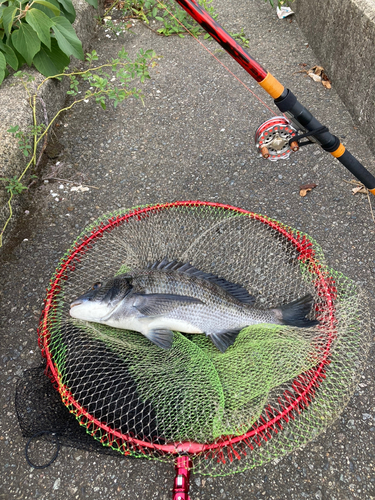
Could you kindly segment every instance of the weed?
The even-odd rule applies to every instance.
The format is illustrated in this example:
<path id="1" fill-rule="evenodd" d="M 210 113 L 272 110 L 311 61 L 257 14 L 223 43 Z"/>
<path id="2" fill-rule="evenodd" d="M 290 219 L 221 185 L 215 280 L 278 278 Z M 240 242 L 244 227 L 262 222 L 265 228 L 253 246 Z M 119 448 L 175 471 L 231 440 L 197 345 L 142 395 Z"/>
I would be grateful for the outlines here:
<path id="1" fill-rule="evenodd" d="M 18 146 L 26 157 L 31 156 L 31 158 L 20 176 L 0 178 L 10 196 L 7 202 L 9 210 L 9 215 L 0 233 L 0 246 L 1 248 L 3 234 L 13 215 L 11 202 L 14 196 L 22 193 L 28 188 L 21 181 L 32 166 L 37 167 L 47 143 L 47 137 L 52 125 L 61 113 L 70 109 L 80 103 L 93 99 L 105 110 L 108 102 L 112 100 L 114 107 L 124 100 L 130 97 L 143 98 L 141 91 L 135 87 L 130 88 L 130 84 L 136 79 L 143 83 L 146 78 L 150 78 L 149 68 L 156 56 L 152 50 L 145 50 L 140 49 L 133 61 L 123 48 L 116 57 L 109 62 L 92 68 L 93 62 L 99 60 L 96 51 L 86 54 L 86 63 L 89 67 L 85 70 L 68 73 L 64 72 L 60 74 L 45 78 L 37 87 L 32 90 L 29 84 L 34 82 L 25 73 L 19 72 L 16 75 L 28 94 L 33 116 L 33 125 L 25 132 L 17 125 L 11 127 L 7 130 L 18 139 Z M 67 93 L 73 99 L 72 103 L 59 110 L 48 123 L 38 123 L 36 109 L 38 100 L 43 102 L 40 96 L 40 89 L 50 78 L 70 78 L 70 88 Z M 89 84 L 89 88 L 82 92 L 82 97 L 79 89 L 80 85 L 85 83 Z M 43 139 L 43 145 L 38 152 L 38 147 Z"/>

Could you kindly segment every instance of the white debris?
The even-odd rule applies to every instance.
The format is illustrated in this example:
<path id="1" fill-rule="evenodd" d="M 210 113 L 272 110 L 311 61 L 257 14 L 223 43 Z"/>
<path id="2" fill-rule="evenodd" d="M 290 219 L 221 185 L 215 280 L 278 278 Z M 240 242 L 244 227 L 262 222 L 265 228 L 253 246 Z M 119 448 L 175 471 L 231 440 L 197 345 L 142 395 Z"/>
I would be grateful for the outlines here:
<path id="1" fill-rule="evenodd" d="M 322 80 L 321 76 L 318 75 L 314 73 L 308 73 L 308 76 L 313 79 L 313 80 L 317 82 L 321 82 Z"/>
<path id="2" fill-rule="evenodd" d="M 70 191 L 75 192 L 84 192 L 89 191 L 89 188 L 85 186 L 80 185 L 78 186 L 73 186 L 70 190 Z"/>
<path id="3" fill-rule="evenodd" d="M 276 9 L 277 11 L 277 15 L 279 19 L 282 19 L 294 14 L 290 7 L 287 7 L 283 6 L 279 8 L 278 6 Z"/>
<path id="4" fill-rule="evenodd" d="M 61 483 L 61 479 L 59 478 L 54 482 L 53 489 L 54 490 L 60 489 L 59 488 Z"/>
<path id="5" fill-rule="evenodd" d="M 64 189 L 64 185 L 62 184 L 60 184 L 59 189 Z"/>

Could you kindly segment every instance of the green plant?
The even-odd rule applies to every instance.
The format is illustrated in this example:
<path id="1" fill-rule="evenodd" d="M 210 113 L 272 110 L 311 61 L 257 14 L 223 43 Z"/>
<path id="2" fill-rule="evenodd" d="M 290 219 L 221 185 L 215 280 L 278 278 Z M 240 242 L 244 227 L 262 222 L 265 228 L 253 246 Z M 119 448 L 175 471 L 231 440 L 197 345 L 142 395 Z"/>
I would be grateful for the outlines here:
<path id="1" fill-rule="evenodd" d="M 205 38 L 209 37 L 203 29 L 182 9 L 174 2 L 167 5 L 156 0 L 125 0 L 122 4 L 122 10 L 124 19 L 139 19 L 151 29 L 161 35 L 166 36 L 176 35 L 182 38 L 186 35 L 186 30 L 189 30 L 195 37 L 205 33 Z M 214 18 L 218 17 L 211 5 L 212 0 L 199 0 L 199 4 Z M 157 20 L 163 25 L 156 29 L 150 28 L 150 20 Z M 119 25 L 115 25 L 110 20 L 106 23 L 112 31 L 117 32 Z M 112 10 L 119 2 L 116 0 L 106 12 L 106 14 Z M 124 24 L 120 24 L 120 28 L 124 29 Z"/>
<path id="2" fill-rule="evenodd" d="M 17 70 L 25 64 L 29 66 L 34 65 L 37 70 L 45 76 L 51 76 L 62 72 L 69 63 L 71 55 L 83 61 L 84 57 L 81 43 L 72 26 L 76 16 L 76 12 L 71 0 L 0 0 L 0 84 L 9 73 L 8 67 Z M 97 8 L 97 0 L 85 0 L 90 4 Z"/>
<path id="3" fill-rule="evenodd" d="M 6 131 L 9 133 L 14 134 L 14 135 L 18 140 L 18 144 L 20 149 L 26 157 L 30 155 L 30 151 L 32 148 L 29 142 L 29 136 L 25 132 L 21 131 L 18 125 L 11 127 Z"/>
<path id="4" fill-rule="evenodd" d="M 115 108 L 122 101 L 131 96 L 143 99 L 140 90 L 135 87 L 130 88 L 130 84 L 137 78 L 142 82 L 149 77 L 149 67 L 154 65 L 156 56 L 153 50 L 140 50 L 133 61 L 123 48 L 118 54 L 116 58 L 107 63 L 92 68 L 93 63 L 99 59 L 95 50 L 86 55 L 86 63 L 89 67 L 85 70 L 58 74 L 46 78 L 35 88 L 31 89 L 29 84 L 34 80 L 21 71 L 15 74 L 24 87 L 29 99 L 33 118 L 33 125 L 25 132 L 21 131 L 18 125 L 13 126 L 8 129 L 8 133 L 13 134 L 18 140 L 18 144 L 24 155 L 31 157 L 25 168 L 20 176 L 0 178 L 1 181 L 6 183 L 5 188 L 10 195 L 8 202 L 9 215 L 0 233 L 0 248 L 2 244 L 2 238 L 5 230 L 11 219 L 13 214 L 11 202 L 14 196 L 20 194 L 29 187 L 21 183 L 29 169 L 38 165 L 47 142 L 48 133 L 51 127 L 60 114 L 89 99 L 93 99 L 105 110 L 108 102 L 112 101 Z M 51 78 L 70 78 L 70 89 L 67 93 L 73 101 L 58 111 L 48 123 L 37 123 L 37 102 L 42 101 L 40 94 L 41 87 Z M 79 91 L 80 86 L 85 86 L 86 90 Z"/>
<path id="5" fill-rule="evenodd" d="M 22 193 L 23 190 L 28 190 L 27 186 L 23 185 L 17 177 L 18 176 L 15 176 L 11 178 L 6 177 L 4 178 L 0 178 L 0 180 L 6 182 L 6 184 L 5 188 L 7 192 L 13 195 Z"/>
<path id="6" fill-rule="evenodd" d="M 246 36 L 244 32 L 244 29 L 242 28 L 240 33 L 229 33 L 233 38 L 241 43 L 243 47 L 247 48 L 250 46 L 250 42 L 248 38 Z"/>
<path id="7" fill-rule="evenodd" d="M 280 7 L 284 5 L 284 6 L 289 4 L 290 3 L 291 3 L 295 0 L 277 0 L 277 6 Z M 264 0 L 267 2 L 269 1 L 272 7 L 274 7 L 274 0 Z"/>
<path id="8" fill-rule="evenodd" d="M 105 16 L 105 24 L 114 34 L 118 35 L 123 31 L 129 29 L 132 25 L 128 23 L 129 19 L 139 19 L 150 29 L 160 35 L 167 36 L 177 35 L 182 38 L 186 35 L 187 30 L 195 36 L 204 35 L 204 39 L 210 38 L 210 35 L 204 30 L 182 9 L 175 3 L 167 6 L 155 0 L 125 0 L 122 7 L 123 17 L 123 21 L 116 24 L 109 18 Z M 249 47 L 249 42 L 242 28 L 240 33 L 230 33 L 232 37 L 238 41 L 245 47 Z M 215 20 L 218 15 L 210 5 L 213 0 L 199 0 L 199 2 Z M 163 24 L 160 28 L 154 29 L 150 27 L 150 20 L 156 20 Z M 114 4 L 107 10 L 106 15 L 120 3 L 116 0 Z"/>

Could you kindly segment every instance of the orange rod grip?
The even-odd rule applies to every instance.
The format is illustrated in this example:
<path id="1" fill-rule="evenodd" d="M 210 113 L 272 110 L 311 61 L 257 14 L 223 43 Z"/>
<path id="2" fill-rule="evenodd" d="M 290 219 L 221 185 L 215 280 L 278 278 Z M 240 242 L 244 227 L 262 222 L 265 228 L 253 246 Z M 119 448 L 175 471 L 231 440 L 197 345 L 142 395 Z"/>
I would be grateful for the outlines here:
<path id="1" fill-rule="evenodd" d="M 262 80 L 259 84 L 271 97 L 275 99 L 279 98 L 282 94 L 284 90 L 284 86 L 270 73 L 268 73 L 264 80 Z"/>
<path id="2" fill-rule="evenodd" d="M 336 158 L 338 158 L 340 157 L 344 154 L 345 150 L 345 147 L 340 142 L 340 146 L 334 151 L 330 153 Z"/>

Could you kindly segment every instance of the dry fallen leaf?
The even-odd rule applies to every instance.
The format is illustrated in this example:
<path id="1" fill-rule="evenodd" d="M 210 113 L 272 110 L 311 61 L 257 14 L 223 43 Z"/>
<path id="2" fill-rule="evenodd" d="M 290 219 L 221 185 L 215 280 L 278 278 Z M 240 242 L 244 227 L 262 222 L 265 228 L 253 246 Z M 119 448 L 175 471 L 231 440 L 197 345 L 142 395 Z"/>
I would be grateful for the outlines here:
<path id="1" fill-rule="evenodd" d="M 308 194 L 306 193 L 310 191 L 313 189 L 318 186 L 314 183 L 309 183 L 311 184 L 307 184 L 300 186 L 300 193 L 299 193 L 301 197 L 304 197 Z"/>
<path id="2" fill-rule="evenodd" d="M 314 66 L 307 70 L 302 70 L 295 73 L 305 73 L 316 82 L 321 82 L 326 89 L 330 89 L 331 87 L 331 82 L 329 79 L 322 66 L 314 65 L 316 66 Z M 306 66 L 306 64 L 301 64 L 300 62 L 300 66 Z"/>
<path id="3" fill-rule="evenodd" d="M 360 193 L 367 194 L 368 191 L 367 190 L 364 186 L 358 186 L 352 189 L 352 191 L 353 195 L 357 193 Z"/>
<path id="4" fill-rule="evenodd" d="M 324 68 L 320 66 L 316 66 L 318 65 L 314 66 L 310 69 L 316 74 L 320 76 L 322 76 L 324 72 Z"/>

